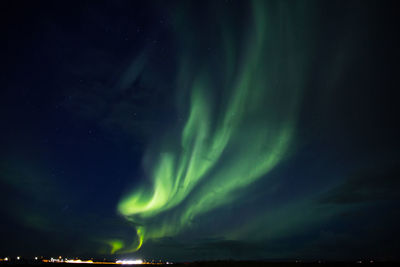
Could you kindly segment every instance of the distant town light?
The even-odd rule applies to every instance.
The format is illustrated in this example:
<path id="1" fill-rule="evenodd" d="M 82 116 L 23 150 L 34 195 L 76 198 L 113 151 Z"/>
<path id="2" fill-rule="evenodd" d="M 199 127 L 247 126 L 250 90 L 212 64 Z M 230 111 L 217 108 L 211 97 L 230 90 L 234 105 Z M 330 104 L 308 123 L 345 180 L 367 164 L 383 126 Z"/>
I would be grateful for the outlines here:
<path id="1" fill-rule="evenodd" d="M 117 260 L 116 263 L 119 264 L 142 264 L 143 262 L 143 261 L 139 259 L 140 260 Z"/>
<path id="2" fill-rule="evenodd" d="M 17 256 L 17 260 L 20 260 L 20 256 Z"/>
<path id="3" fill-rule="evenodd" d="M 88 264 L 95 263 L 91 260 L 83 261 L 79 259 L 74 259 L 76 260 L 67 260 L 64 262 L 69 263 L 90 263 Z"/>

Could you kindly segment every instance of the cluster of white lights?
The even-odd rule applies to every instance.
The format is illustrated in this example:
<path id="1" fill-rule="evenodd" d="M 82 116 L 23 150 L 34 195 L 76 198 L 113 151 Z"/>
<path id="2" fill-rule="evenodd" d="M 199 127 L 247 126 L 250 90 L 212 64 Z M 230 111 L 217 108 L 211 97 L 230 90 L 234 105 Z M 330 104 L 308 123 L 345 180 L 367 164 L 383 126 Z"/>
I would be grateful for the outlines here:
<path id="1" fill-rule="evenodd" d="M 143 261 L 139 259 L 140 260 L 117 260 L 116 263 L 119 264 L 142 264 L 143 262 Z"/>

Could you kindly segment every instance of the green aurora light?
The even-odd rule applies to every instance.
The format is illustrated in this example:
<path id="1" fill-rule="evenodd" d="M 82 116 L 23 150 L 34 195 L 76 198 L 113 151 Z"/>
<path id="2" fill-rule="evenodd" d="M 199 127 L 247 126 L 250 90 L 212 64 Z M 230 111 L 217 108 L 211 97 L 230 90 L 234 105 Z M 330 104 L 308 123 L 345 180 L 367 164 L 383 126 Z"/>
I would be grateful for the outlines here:
<path id="1" fill-rule="evenodd" d="M 136 187 L 131 193 L 124 196 L 118 205 L 118 212 L 136 225 L 138 237 L 131 246 L 122 247 L 122 243 L 114 240 L 111 253 L 118 251 L 124 253 L 136 251 L 148 240 L 174 236 L 189 228 L 193 219 L 239 200 L 240 192 L 259 179 L 268 179 L 268 173 L 290 154 L 290 147 L 293 142 L 300 92 L 303 86 L 304 59 L 302 43 L 296 42 L 296 35 L 290 29 L 291 22 L 284 22 L 285 30 L 275 30 L 269 9 L 263 1 L 255 1 L 250 9 L 251 19 L 242 31 L 233 31 L 236 21 L 234 17 L 222 16 L 215 19 L 221 37 L 215 46 L 222 68 L 213 67 L 213 59 L 209 58 L 200 59 L 194 55 L 202 48 L 190 46 L 191 34 L 183 29 L 181 38 L 184 48 L 182 52 L 176 85 L 178 96 L 178 110 L 184 110 L 186 106 L 185 99 L 189 98 L 189 107 L 182 113 L 186 120 L 179 134 L 165 133 L 162 141 L 149 147 L 144 166 L 151 183 Z M 288 12 L 287 7 L 283 4 L 278 7 L 282 13 Z M 215 76 L 214 71 L 222 73 L 223 78 Z M 181 20 L 189 20 L 183 15 Z M 245 44 L 236 40 L 246 40 Z"/>

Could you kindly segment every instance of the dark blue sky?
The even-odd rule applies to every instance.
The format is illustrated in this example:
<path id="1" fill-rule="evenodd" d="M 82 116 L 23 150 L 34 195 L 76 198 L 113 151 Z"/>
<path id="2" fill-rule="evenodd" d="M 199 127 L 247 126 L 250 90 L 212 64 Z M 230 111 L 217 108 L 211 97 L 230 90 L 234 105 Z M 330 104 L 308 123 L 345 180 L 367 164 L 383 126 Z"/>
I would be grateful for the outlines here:
<path id="1" fill-rule="evenodd" d="M 0 198 L 1 202 L 0 255 L 109 255 L 119 248 L 119 253 L 151 258 L 181 259 L 354 259 L 359 258 L 398 259 L 399 190 L 398 61 L 397 16 L 394 1 L 349 1 L 337 2 L 299 1 L 295 3 L 280 1 L 219 1 L 167 2 L 112 1 L 106 2 L 72 1 L 2 1 L 1 6 L 0 139 Z M 180 181 L 180 170 L 187 172 Z"/>

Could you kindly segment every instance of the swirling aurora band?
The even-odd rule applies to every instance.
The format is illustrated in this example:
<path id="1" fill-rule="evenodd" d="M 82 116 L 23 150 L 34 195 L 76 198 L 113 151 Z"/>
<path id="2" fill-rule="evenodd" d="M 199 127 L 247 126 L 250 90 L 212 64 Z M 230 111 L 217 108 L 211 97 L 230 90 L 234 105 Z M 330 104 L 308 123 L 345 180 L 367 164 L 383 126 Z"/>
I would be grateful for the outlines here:
<path id="1" fill-rule="evenodd" d="M 161 142 L 149 149 L 145 168 L 148 172 L 150 183 L 136 188 L 131 193 L 124 196 L 118 206 L 118 211 L 125 217 L 136 225 L 137 238 L 131 246 L 123 247 L 123 243 L 116 241 L 111 242 L 113 252 L 132 252 L 138 250 L 146 240 L 173 236 L 185 230 L 193 219 L 238 200 L 238 192 L 261 178 L 267 179 L 269 172 L 286 156 L 294 134 L 298 97 L 302 85 L 300 68 L 298 62 L 301 56 L 297 55 L 289 30 L 283 37 L 280 32 L 275 32 L 269 23 L 267 8 L 264 2 L 256 1 L 252 5 L 248 32 L 242 32 L 239 37 L 248 39 L 245 45 L 236 43 L 238 31 L 233 31 L 227 26 L 235 22 L 234 18 L 225 17 L 221 24 L 221 37 L 219 50 L 224 68 L 222 81 L 216 78 L 214 73 L 216 69 L 209 58 L 193 59 L 197 47 L 185 46 L 185 35 L 182 37 L 185 49 L 180 53 L 181 63 L 177 77 L 177 92 L 184 96 L 189 95 L 189 106 L 185 122 L 179 134 L 166 133 Z M 199 70 L 191 72 L 190 62 L 203 61 Z M 280 58 L 285 54 L 292 58 L 284 60 Z M 286 46 L 282 46 L 279 40 L 284 38 Z M 274 83 L 279 78 L 280 84 Z"/>

